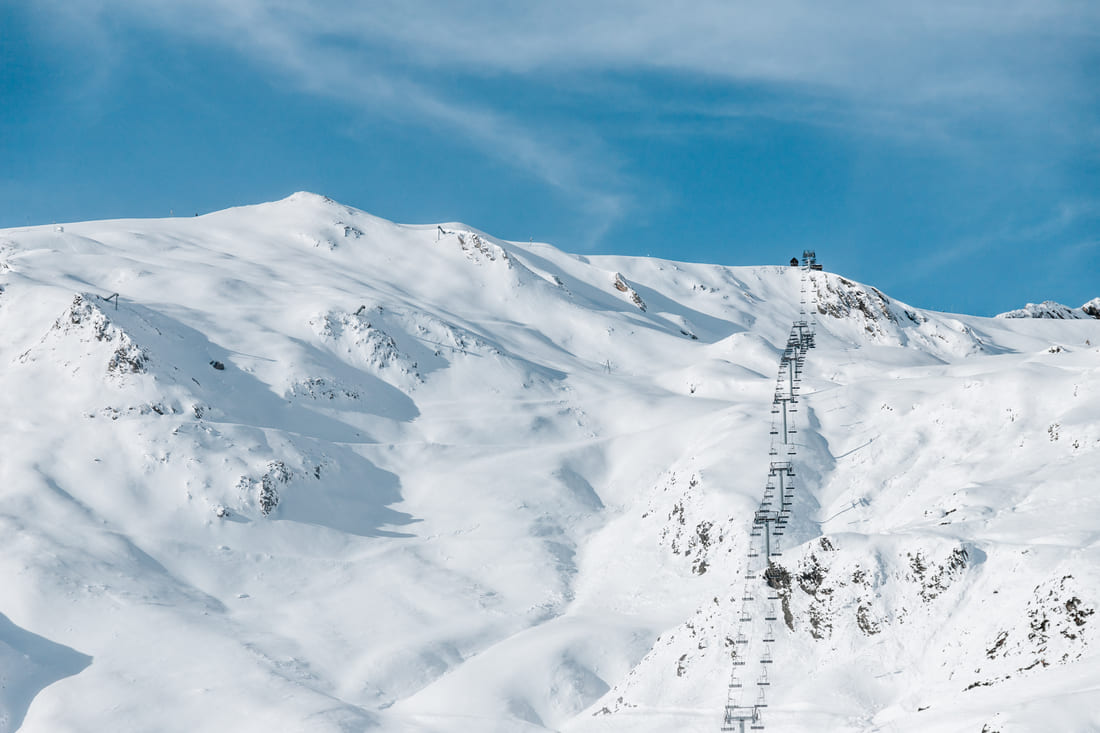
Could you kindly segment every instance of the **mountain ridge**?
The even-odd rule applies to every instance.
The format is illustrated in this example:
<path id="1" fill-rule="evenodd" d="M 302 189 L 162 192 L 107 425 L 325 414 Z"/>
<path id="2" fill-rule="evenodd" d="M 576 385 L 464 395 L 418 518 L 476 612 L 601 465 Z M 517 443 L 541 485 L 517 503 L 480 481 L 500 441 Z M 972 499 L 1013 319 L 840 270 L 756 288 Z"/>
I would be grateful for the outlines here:
<path id="1" fill-rule="evenodd" d="M 508 242 L 459 224 L 397 225 L 310 193 L 181 220 L 90 222 L 0 231 L 0 346 L 9 457 L 2 463 L 5 613 L 15 627 L 92 658 L 83 669 L 67 658 L 51 684 L 15 686 L 0 711 L 27 731 L 65 729 L 408 730 L 513 730 L 717 729 L 730 668 L 725 646 L 753 511 L 765 480 L 775 369 L 803 300 L 799 267 L 724 267 L 617 256 L 574 256 L 545 244 Z M 801 490 L 783 559 L 790 581 L 768 720 L 769 729 L 952 730 L 1018 725 L 1056 713 L 1078 730 L 1098 723 L 1086 699 L 1100 676 L 1090 642 L 1097 596 L 1095 503 L 1086 490 L 1099 464 L 1096 322 L 978 318 L 920 310 L 842 276 L 820 271 L 810 277 L 819 345 L 806 372 L 799 428 Z M 17 647 L 3 636 L 0 665 L 18 678 Z M 1051 506 L 1078 508 L 1053 520 Z"/>
<path id="2" fill-rule="evenodd" d="M 1032 318 L 1065 319 L 1100 318 L 1100 297 L 1091 300 L 1079 307 L 1072 308 L 1050 300 L 1037 304 L 1029 303 L 1022 308 L 999 314 L 995 317 L 1002 318 Z"/>

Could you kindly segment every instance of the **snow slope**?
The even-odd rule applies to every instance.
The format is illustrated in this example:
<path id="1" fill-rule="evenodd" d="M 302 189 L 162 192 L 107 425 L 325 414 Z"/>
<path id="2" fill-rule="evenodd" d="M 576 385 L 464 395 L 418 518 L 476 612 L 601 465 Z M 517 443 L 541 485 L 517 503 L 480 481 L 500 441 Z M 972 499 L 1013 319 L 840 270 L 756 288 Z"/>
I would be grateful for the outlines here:
<path id="1" fill-rule="evenodd" d="M 756 506 L 767 474 L 771 404 L 780 354 L 802 303 L 798 267 L 716 267 L 639 258 L 573 256 L 547 245 L 504 242 L 460 224 L 401 226 L 302 192 L 282 201 L 185 219 L 93 222 L 0 231 L 0 420 L 4 449 L 0 467 L 0 730 L 323 731 L 718 730 L 731 666 L 728 645 Z M 779 565 L 788 572 L 766 722 L 768 730 L 1099 730 L 1100 663 L 1095 648 L 1100 506 L 1093 490 L 1100 467 L 1100 323 L 1094 320 L 989 319 L 921 311 L 837 275 L 815 272 L 808 298 L 818 316 L 818 345 L 807 358 L 798 431 L 799 494 Z"/>

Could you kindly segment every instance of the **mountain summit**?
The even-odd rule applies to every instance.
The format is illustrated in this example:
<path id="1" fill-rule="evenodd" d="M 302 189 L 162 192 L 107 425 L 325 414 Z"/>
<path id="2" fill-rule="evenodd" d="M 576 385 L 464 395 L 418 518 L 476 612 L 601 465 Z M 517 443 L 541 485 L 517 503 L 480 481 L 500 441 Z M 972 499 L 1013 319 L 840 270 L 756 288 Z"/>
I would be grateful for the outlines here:
<path id="1" fill-rule="evenodd" d="M 726 267 L 627 257 L 570 255 L 546 244 L 506 242 L 462 224 L 398 225 L 311 193 L 191 218 L 107 221 L 0 230 L 0 357 L 3 458 L 0 462 L 0 731 L 361 731 L 716 731 L 723 721 L 756 507 L 769 477 L 777 373 L 793 322 L 806 309 L 817 333 L 790 426 L 798 449 L 791 524 L 776 551 L 768 585 L 782 601 L 768 683 L 767 730 L 957 731 L 1097 728 L 1100 503 L 1093 486 L 1100 469 L 1100 325 L 1096 320 L 991 319 L 926 312 L 840 275 L 788 266 Z"/>

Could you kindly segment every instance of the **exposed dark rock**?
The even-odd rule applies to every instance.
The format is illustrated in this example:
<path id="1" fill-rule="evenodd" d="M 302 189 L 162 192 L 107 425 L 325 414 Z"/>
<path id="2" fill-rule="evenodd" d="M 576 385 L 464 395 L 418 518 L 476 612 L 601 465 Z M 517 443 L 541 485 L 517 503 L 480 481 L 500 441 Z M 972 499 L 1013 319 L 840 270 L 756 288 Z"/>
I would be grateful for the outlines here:
<path id="1" fill-rule="evenodd" d="M 288 484 L 292 474 L 282 461 L 273 461 L 268 464 L 267 470 L 261 479 L 258 497 L 258 501 L 261 513 L 266 516 L 275 510 L 279 502 L 278 486 Z"/>

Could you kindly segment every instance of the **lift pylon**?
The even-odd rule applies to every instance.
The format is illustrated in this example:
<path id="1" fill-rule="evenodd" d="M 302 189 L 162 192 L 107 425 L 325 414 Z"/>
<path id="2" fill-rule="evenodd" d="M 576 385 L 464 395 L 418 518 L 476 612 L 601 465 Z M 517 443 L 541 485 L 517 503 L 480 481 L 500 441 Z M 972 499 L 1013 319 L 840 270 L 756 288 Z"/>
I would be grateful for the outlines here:
<path id="1" fill-rule="evenodd" d="M 769 448 L 769 471 L 762 499 L 750 527 L 750 542 L 736 636 L 728 639 L 732 648 L 733 671 L 721 731 L 764 730 L 761 712 L 767 705 L 767 689 L 773 684 L 768 671 L 776 663 L 773 654 L 781 595 L 781 580 L 785 574 L 772 559 L 781 555 L 779 544 L 793 512 L 795 488 L 795 473 L 792 460 L 796 453 L 794 416 L 800 399 L 802 373 L 808 351 L 816 346 L 817 287 L 812 273 L 822 268 L 816 262 L 816 252 L 807 249 L 803 252 L 801 272 L 800 315 L 792 324 L 779 363 L 773 397 L 771 436 L 782 436 L 782 442 L 772 438 Z M 755 704 L 747 696 L 746 685 L 756 688 Z M 786 445 L 786 460 L 779 459 L 779 445 Z M 765 584 L 762 598 L 755 584 L 762 580 Z M 747 668 L 751 656 L 753 668 Z M 750 674 L 756 674 L 754 686 Z M 758 559 L 764 557 L 763 569 Z"/>

